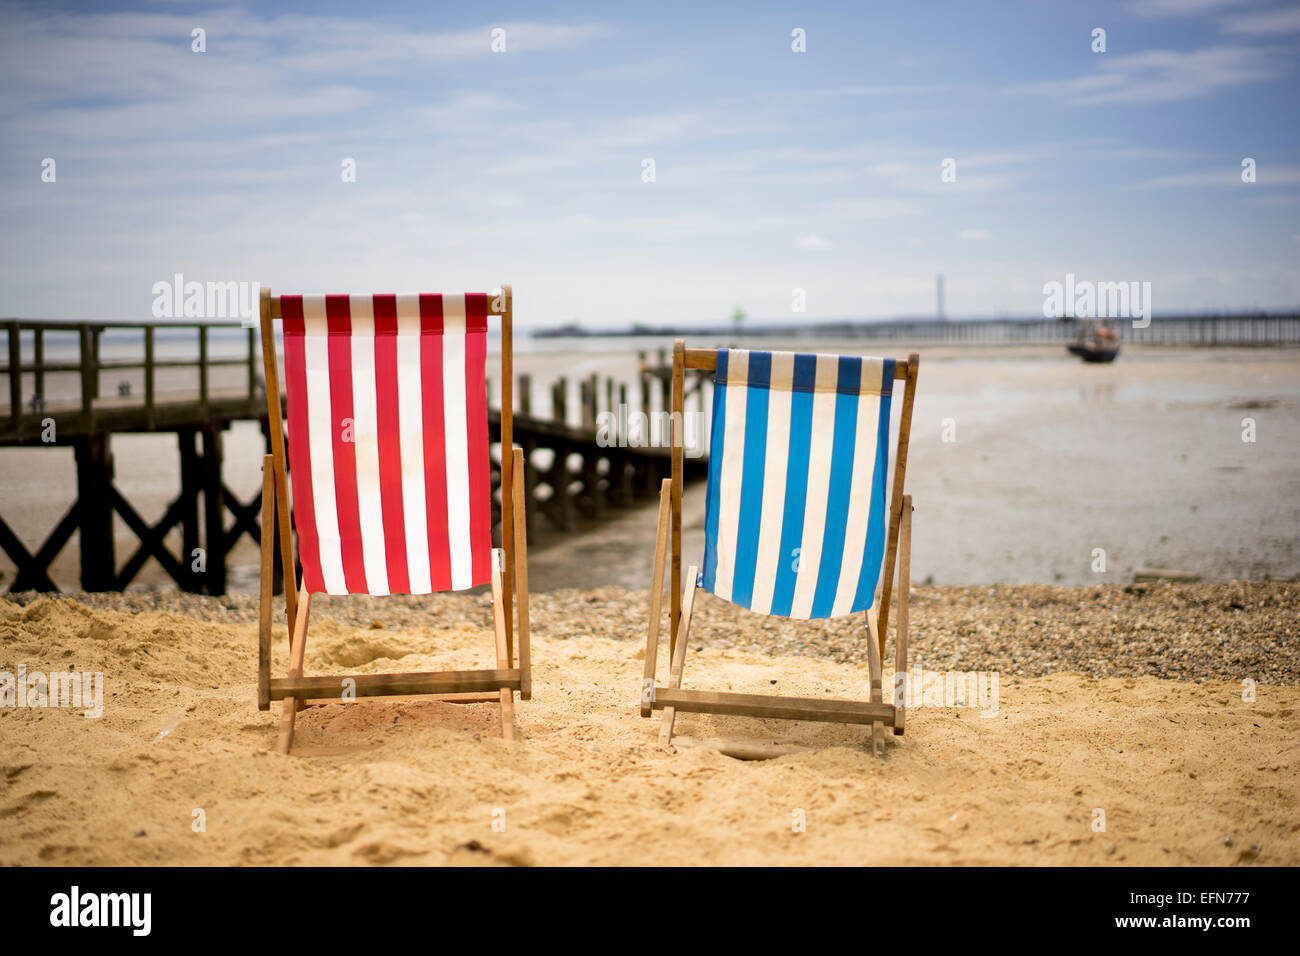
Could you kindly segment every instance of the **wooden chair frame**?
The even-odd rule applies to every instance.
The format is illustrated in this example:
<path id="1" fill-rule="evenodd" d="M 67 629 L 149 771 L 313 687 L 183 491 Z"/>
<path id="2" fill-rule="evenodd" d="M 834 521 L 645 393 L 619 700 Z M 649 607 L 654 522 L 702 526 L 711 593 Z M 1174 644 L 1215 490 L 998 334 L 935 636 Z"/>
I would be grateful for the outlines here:
<path id="1" fill-rule="evenodd" d="M 514 739 L 514 692 L 523 700 L 531 699 L 531 675 L 523 450 L 513 446 L 512 289 L 504 284 L 500 293 L 488 293 L 488 314 L 501 317 L 501 547 L 493 552 L 492 590 L 497 667 L 485 670 L 339 675 L 307 677 L 302 674 L 311 595 L 287 583 L 285 597 L 290 636 L 290 656 L 287 677 L 271 678 L 274 543 L 278 533 L 281 563 L 288 583 L 296 580 L 289 492 L 273 319 L 281 318 L 281 299 L 263 287 L 260 302 L 261 335 L 272 453 L 264 457 L 261 530 L 261 600 L 259 626 L 258 710 L 268 710 L 272 700 L 284 701 L 278 750 L 287 755 L 292 745 L 296 712 L 306 704 L 343 704 L 346 687 L 350 697 L 424 697 L 459 703 L 498 702 L 504 739 Z M 518 665 L 516 661 L 512 622 L 518 625 Z"/>
<path id="2" fill-rule="evenodd" d="M 675 341 L 673 352 L 671 478 L 662 482 L 640 712 L 644 718 L 662 710 L 660 744 L 666 747 L 671 743 L 676 712 L 686 712 L 872 725 L 872 742 L 877 753 L 884 753 L 884 726 L 891 726 L 895 735 L 904 734 L 909 608 L 912 499 L 903 492 L 915 389 L 919 367 L 919 353 L 911 353 L 907 361 L 895 364 L 895 379 L 905 383 L 896 455 L 883 574 L 880 595 L 866 615 L 871 692 L 869 701 L 785 697 L 682 689 L 682 674 L 692 617 L 698 569 L 690 566 L 683 590 L 681 553 L 684 387 L 685 369 L 716 371 L 718 349 L 687 349 L 681 339 Z M 655 676 L 661 622 L 666 551 L 671 554 L 670 661 L 669 679 L 666 686 L 657 685 Z M 898 618 L 896 632 L 896 673 L 892 704 L 883 701 L 882 664 L 896 568 L 898 573 Z"/>

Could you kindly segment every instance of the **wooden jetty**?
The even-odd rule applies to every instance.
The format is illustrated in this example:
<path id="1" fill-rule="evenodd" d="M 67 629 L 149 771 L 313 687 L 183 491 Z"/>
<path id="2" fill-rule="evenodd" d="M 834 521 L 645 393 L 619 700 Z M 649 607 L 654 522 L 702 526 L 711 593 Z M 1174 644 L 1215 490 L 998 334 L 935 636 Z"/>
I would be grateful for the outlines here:
<path id="1" fill-rule="evenodd" d="M 255 329 L 214 322 L 111 323 L 8 320 L 6 361 L 0 371 L 7 379 L 8 409 L 0 405 L 0 446 L 74 448 L 78 497 L 40 545 L 29 549 L 4 521 L 4 500 L 0 496 L 0 546 L 18 569 L 9 590 L 59 590 L 49 576 L 49 566 L 76 532 L 80 541 L 80 586 L 89 591 L 124 590 L 152 557 L 183 590 L 213 594 L 226 593 L 228 555 L 244 534 L 260 541 L 260 492 L 243 501 L 223 482 L 223 434 L 236 421 L 259 421 L 269 450 L 270 437 Z M 568 422 L 568 383 L 562 379 L 552 386 L 552 418 L 532 415 L 530 377 L 522 374 L 515 392 L 521 403 L 514 416 L 514 439 L 524 450 L 530 536 L 541 516 L 559 531 L 574 531 L 612 507 L 626 507 L 653 496 L 671 468 L 667 447 L 637 447 L 608 425 L 627 404 L 627 384 L 591 377 L 580 382 L 579 423 Z M 157 522 L 148 524 L 114 483 L 112 436 L 121 433 L 175 433 L 181 491 Z M 135 534 L 136 546 L 124 562 L 119 561 L 114 534 L 115 514 Z M 489 409 L 494 496 L 499 492 L 499 410 Z M 653 371 L 641 374 L 642 408 L 649 409 Z M 687 459 L 688 476 L 701 477 L 707 468 L 702 459 Z M 197 353 L 177 357 L 177 342 L 192 337 Z M 167 549 L 165 538 L 178 528 L 181 540 L 179 554 Z M 186 388 L 160 387 L 162 377 L 186 382 Z M 57 378 L 61 384 L 51 394 L 72 396 L 47 399 L 47 386 Z M 498 499 L 493 499 L 494 534 L 500 519 Z M 114 339 L 115 355 L 104 347 Z"/>

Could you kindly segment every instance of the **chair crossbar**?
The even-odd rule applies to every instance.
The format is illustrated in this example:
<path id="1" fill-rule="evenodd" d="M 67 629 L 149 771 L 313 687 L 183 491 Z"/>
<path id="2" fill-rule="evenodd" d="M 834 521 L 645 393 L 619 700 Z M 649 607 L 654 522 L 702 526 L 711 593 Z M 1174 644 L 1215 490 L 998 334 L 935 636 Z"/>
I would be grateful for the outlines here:
<path id="1" fill-rule="evenodd" d="M 675 708 L 679 712 L 708 713 L 720 715 L 857 724 L 869 724 L 875 721 L 894 722 L 894 706 L 886 704 L 836 699 L 819 699 L 666 688 L 656 687 L 651 705 L 653 709 Z"/>
<path id="2" fill-rule="evenodd" d="M 277 700 L 292 697 L 302 699 L 340 698 L 345 690 L 344 680 L 355 681 L 353 690 L 356 697 L 377 697 L 421 694 L 486 693 L 504 689 L 519 690 L 521 676 L 518 668 L 512 669 L 315 676 L 296 678 L 271 678 L 270 699 Z"/>

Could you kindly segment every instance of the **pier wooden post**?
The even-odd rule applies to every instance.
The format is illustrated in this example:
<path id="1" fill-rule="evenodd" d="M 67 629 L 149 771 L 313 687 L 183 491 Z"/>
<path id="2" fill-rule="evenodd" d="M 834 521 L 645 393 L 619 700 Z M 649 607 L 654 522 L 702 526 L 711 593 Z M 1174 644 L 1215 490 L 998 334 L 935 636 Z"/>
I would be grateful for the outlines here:
<path id="1" fill-rule="evenodd" d="M 586 491 L 591 517 L 598 519 L 604 518 L 605 513 L 605 495 L 601 485 L 601 477 L 599 471 L 600 456 L 589 452 L 583 455 L 583 483 Z"/>
<path id="2" fill-rule="evenodd" d="M 181 563 L 187 572 L 186 580 L 178 583 L 184 590 L 197 593 L 202 591 L 202 578 L 190 573 L 194 550 L 200 547 L 199 512 L 199 494 L 203 486 L 202 467 L 196 448 L 196 433 L 192 430 L 181 430 L 177 434 L 180 463 L 181 492 L 180 519 L 182 541 L 181 548 Z"/>
<path id="3" fill-rule="evenodd" d="M 595 421 L 594 408 L 595 403 L 594 392 L 591 381 L 584 379 L 579 382 L 580 390 L 581 422 L 584 429 L 594 428 Z"/>
<path id="4" fill-rule="evenodd" d="M 87 591 L 109 591 L 117 588 L 111 487 L 112 465 L 109 437 L 106 433 L 79 437 L 74 444 L 78 479 L 79 544 L 82 588 Z"/>
<path id="5" fill-rule="evenodd" d="M 155 349 L 154 326 L 148 326 L 145 330 L 145 367 L 144 371 L 145 383 L 146 420 L 149 427 L 153 428 L 155 424 Z"/>
<path id="6" fill-rule="evenodd" d="M 199 327 L 199 378 L 200 406 L 203 414 L 207 415 L 209 403 L 209 371 L 208 338 L 208 327 L 204 325 Z"/>
<path id="7" fill-rule="evenodd" d="M 668 377 L 660 377 L 660 388 L 661 392 L 660 405 L 661 410 L 671 413 L 673 406 L 673 396 L 674 382 L 672 378 Z M 671 440 L 668 436 L 661 436 L 660 441 Z"/>
<path id="8" fill-rule="evenodd" d="M 22 414 L 23 416 L 20 330 L 18 322 L 12 320 L 8 325 L 8 368 L 10 395 L 11 428 L 16 435 L 21 434 Z"/>
<path id="9" fill-rule="evenodd" d="M 248 395 L 251 400 L 256 397 L 256 377 L 257 355 L 255 333 L 255 329 L 249 325 L 247 332 L 248 358 L 247 377 Z"/>
<path id="10" fill-rule="evenodd" d="M 91 350 L 93 365 L 91 372 L 93 385 L 92 395 L 98 397 L 101 385 L 100 376 L 100 352 L 102 329 L 96 327 L 91 334 Z"/>
<path id="11" fill-rule="evenodd" d="M 84 324 L 79 328 L 81 401 L 81 408 L 83 419 L 82 428 L 89 429 L 93 427 L 93 403 L 98 394 L 97 383 L 97 362 L 92 344 L 92 336 L 89 326 Z"/>
<path id="12" fill-rule="evenodd" d="M 272 571 L 272 586 L 273 594 L 282 594 L 284 590 L 284 569 L 280 544 L 280 533 L 278 521 L 274 528 L 274 547 Z M 263 418 L 260 423 L 264 439 L 265 455 L 272 455 L 272 444 L 269 419 Z"/>
<path id="13" fill-rule="evenodd" d="M 554 520 L 564 531 L 572 531 L 576 529 L 576 519 L 571 482 L 571 477 L 568 467 L 569 446 L 562 442 L 555 444 L 553 462 L 547 478 L 554 493 L 552 499 Z"/>
<path id="14" fill-rule="evenodd" d="M 44 407 L 45 387 L 44 346 L 44 331 L 41 327 L 34 330 L 34 389 L 33 394 L 34 406 L 43 411 Z"/>
<path id="15" fill-rule="evenodd" d="M 206 550 L 204 579 L 207 593 L 213 595 L 224 594 L 226 589 L 226 560 L 223 522 L 225 509 L 224 490 L 222 482 L 222 437 L 220 427 L 216 425 L 209 425 L 202 431 L 203 456 L 202 467 L 205 527 L 204 546 Z M 193 555 L 191 551 L 183 557 L 192 567 Z"/>
<path id="16" fill-rule="evenodd" d="M 519 410 L 520 414 L 528 416 L 532 414 L 531 400 L 532 386 L 532 380 L 530 375 L 521 373 L 518 377 L 519 403 Z"/>
<path id="17" fill-rule="evenodd" d="M 567 403 L 568 385 L 566 377 L 560 377 L 552 386 L 552 418 L 561 424 L 567 424 Z"/>
<path id="18" fill-rule="evenodd" d="M 634 469 L 627 452 L 617 455 L 618 483 L 621 504 L 625 507 L 631 507 L 635 502 Z M 632 413 L 628 406 L 628 388 L 625 382 L 619 384 L 619 403 L 621 411 L 619 429 L 619 436 L 623 446 L 627 445 L 631 429 L 629 420 Z M 613 472 L 611 472 L 611 487 L 614 480 Z"/>

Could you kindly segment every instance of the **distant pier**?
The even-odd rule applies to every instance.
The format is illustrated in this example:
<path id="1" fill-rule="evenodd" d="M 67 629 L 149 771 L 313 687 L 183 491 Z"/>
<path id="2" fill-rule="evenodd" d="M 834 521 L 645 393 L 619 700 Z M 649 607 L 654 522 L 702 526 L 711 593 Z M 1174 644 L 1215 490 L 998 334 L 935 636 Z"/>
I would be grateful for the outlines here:
<path id="1" fill-rule="evenodd" d="M 534 333 L 538 338 L 568 336 L 615 337 L 656 335 L 668 340 L 682 336 L 692 342 L 711 341 L 721 343 L 739 338 L 747 340 L 820 338 L 905 343 L 911 345 L 1064 345 L 1078 335 L 1079 320 L 1051 318 L 1009 319 L 939 319 L 858 320 L 748 323 L 742 330 L 730 325 L 651 328 L 638 326 L 626 331 L 591 331 L 566 327 Z M 1128 317 L 1108 320 L 1124 343 L 1154 346 L 1197 347 L 1271 347 L 1300 345 L 1300 314 L 1260 314 L 1256 315 L 1169 315 L 1136 322 Z"/>

